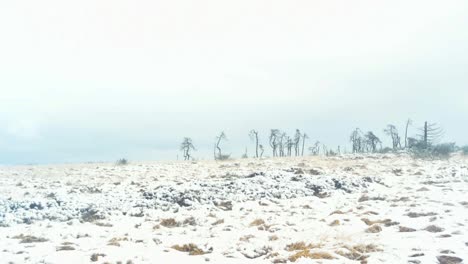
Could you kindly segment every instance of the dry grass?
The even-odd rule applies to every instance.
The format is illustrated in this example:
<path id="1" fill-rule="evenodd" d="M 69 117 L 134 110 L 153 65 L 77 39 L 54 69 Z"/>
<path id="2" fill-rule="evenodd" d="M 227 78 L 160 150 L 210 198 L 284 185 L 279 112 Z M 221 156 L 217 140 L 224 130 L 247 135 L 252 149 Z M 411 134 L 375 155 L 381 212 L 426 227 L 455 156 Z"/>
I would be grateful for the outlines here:
<path id="1" fill-rule="evenodd" d="M 261 219 L 258 219 L 254 220 L 254 221 L 250 223 L 250 227 L 264 225 L 265 223 L 265 221 Z"/>
<path id="2" fill-rule="evenodd" d="M 273 236 L 269 236 L 269 241 L 276 241 L 280 238 L 276 235 L 271 235 Z"/>
<path id="3" fill-rule="evenodd" d="M 332 255 L 326 252 L 315 252 L 311 253 L 309 249 L 305 249 L 297 252 L 289 257 L 289 261 L 294 262 L 301 258 L 320 259 L 329 259 L 327 260 L 335 259 Z"/>
<path id="4" fill-rule="evenodd" d="M 382 231 L 382 229 L 379 225 L 375 224 L 376 225 L 373 225 L 365 230 L 366 233 L 378 233 Z"/>
<path id="5" fill-rule="evenodd" d="M 212 224 L 212 225 L 216 225 L 223 224 L 224 223 L 224 219 L 220 219 L 218 220 L 213 223 Z"/>
<path id="6" fill-rule="evenodd" d="M 335 220 L 333 221 L 328 225 L 331 226 L 336 226 L 340 225 L 340 221 L 339 220 Z"/>
<path id="7" fill-rule="evenodd" d="M 330 214 L 330 215 L 339 214 L 346 214 L 342 211 L 340 210 L 336 210 L 331 213 Z"/>
<path id="8" fill-rule="evenodd" d="M 180 227 L 178 226 L 182 225 L 173 218 L 166 218 L 168 219 L 163 219 L 160 221 L 160 225 L 168 228 Z"/>
<path id="9" fill-rule="evenodd" d="M 190 256 L 191 255 L 203 255 L 208 253 L 199 248 L 198 247 L 198 246 L 192 243 L 188 244 L 185 244 L 181 246 L 177 245 L 172 246 L 172 248 L 178 251 L 184 252 L 188 252 Z"/>
<path id="10" fill-rule="evenodd" d="M 295 251 L 302 250 L 302 251 L 316 248 L 320 248 L 322 246 L 319 244 L 311 244 L 313 243 L 306 244 L 305 242 L 301 241 L 302 242 L 291 243 L 293 244 L 288 244 L 285 249 L 288 251 Z"/>
<path id="11" fill-rule="evenodd" d="M 115 246 L 120 247 L 121 244 L 119 243 L 122 241 L 128 241 L 128 238 L 114 238 L 116 237 L 112 238 L 111 241 L 110 239 L 107 245 L 111 246 Z"/>
<path id="12" fill-rule="evenodd" d="M 357 244 L 359 245 L 351 246 L 345 246 L 344 248 L 348 250 L 347 252 L 341 250 L 334 253 L 336 253 L 351 260 L 356 260 L 360 261 L 365 262 L 368 256 L 364 254 L 382 251 L 376 245 L 372 244 Z"/>
<path id="13" fill-rule="evenodd" d="M 94 262 L 98 261 L 99 259 L 99 257 L 105 257 L 106 255 L 102 253 L 93 253 L 90 258 L 91 261 Z"/>
<path id="14" fill-rule="evenodd" d="M 249 242 L 250 240 L 251 239 L 255 237 L 254 235 L 246 235 L 244 236 L 239 238 L 239 241 L 245 242 Z"/>

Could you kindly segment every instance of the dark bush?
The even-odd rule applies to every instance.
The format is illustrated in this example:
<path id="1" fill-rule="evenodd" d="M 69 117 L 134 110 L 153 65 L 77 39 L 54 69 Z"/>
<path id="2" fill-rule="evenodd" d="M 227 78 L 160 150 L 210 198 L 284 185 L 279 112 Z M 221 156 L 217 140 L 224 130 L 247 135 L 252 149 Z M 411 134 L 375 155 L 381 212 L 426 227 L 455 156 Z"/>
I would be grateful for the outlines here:
<path id="1" fill-rule="evenodd" d="M 463 155 L 468 155 L 468 145 L 464 145 L 466 146 L 462 146 L 461 149 Z"/>
<path id="2" fill-rule="evenodd" d="M 117 159 L 116 165 L 128 165 L 128 163 L 129 163 L 127 159 L 123 158 L 118 160 Z"/>
<path id="3" fill-rule="evenodd" d="M 442 143 L 442 144 L 426 146 L 420 142 L 416 143 L 418 144 L 413 145 L 411 149 L 411 153 L 414 158 L 429 159 L 445 159 L 450 158 L 450 155 L 455 152 L 456 148 L 455 143 Z"/>

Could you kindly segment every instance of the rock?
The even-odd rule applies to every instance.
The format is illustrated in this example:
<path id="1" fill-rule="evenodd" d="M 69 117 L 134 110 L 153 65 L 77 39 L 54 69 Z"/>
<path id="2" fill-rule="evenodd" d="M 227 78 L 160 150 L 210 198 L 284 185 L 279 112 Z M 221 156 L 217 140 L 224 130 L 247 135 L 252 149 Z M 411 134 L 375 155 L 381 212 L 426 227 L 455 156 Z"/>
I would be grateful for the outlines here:
<path id="1" fill-rule="evenodd" d="M 367 228 L 365 232 L 368 233 L 378 233 L 382 231 L 382 228 L 378 225 L 374 225 L 372 226 L 368 228 Z"/>
<path id="2" fill-rule="evenodd" d="M 464 260 L 458 257 L 443 255 L 439 256 L 437 256 L 437 260 L 439 261 L 439 264 L 456 264 L 464 262 L 462 261 Z"/>
<path id="3" fill-rule="evenodd" d="M 221 202 L 218 202 L 220 203 L 216 202 L 214 203 L 216 207 L 217 207 L 225 211 L 231 211 L 233 207 L 232 202 L 230 201 L 225 201 Z"/>
<path id="4" fill-rule="evenodd" d="M 434 233 L 443 232 L 444 230 L 443 228 L 433 225 L 429 225 L 431 226 L 427 226 L 424 230 L 425 230 L 429 232 Z"/>
<path id="5" fill-rule="evenodd" d="M 314 175 L 322 175 L 323 173 L 317 169 L 310 169 L 309 172 L 309 174 Z"/>
<path id="6" fill-rule="evenodd" d="M 455 254 L 455 252 L 450 250 L 443 250 L 439 253 L 444 254 Z"/>
<path id="7" fill-rule="evenodd" d="M 417 230 L 415 229 L 402 226 L 399 226 L 399 232 L 414 232 Z"/>

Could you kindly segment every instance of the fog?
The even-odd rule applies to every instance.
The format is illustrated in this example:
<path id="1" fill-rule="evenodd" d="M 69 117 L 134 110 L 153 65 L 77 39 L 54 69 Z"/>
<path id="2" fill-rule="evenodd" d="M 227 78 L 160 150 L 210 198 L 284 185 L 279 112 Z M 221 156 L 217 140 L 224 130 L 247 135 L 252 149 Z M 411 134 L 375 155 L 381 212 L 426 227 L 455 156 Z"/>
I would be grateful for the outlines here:
<path id="1" fill-rule="evenodd" d="M 459 145 L 468 144 L 468 66 L 467 1 L 336 1 L 184 1 L 84 1 L 72 3 L 64 1 L 3 1 L 0 6 L 0 164 L 45 163 L 112 161 L 124 157 L 133 160 L 170 160 L 182 157 L 178 147 L 184 136 L 192 137 L 197 148 L 194 158 L 211 159 L 214 139 L 219 132 L 226 131 L 229 141 L 225 143 L 227 153 L 239 158 L 247 147 L 252 156 L 253 145 L 248 136 L 249 129 L 260 130 L 260 141 L 266 146 L 269 129 L 278 128 L 292 135 L 296 128 L 308 134 L 311 142 L 318 140 L 334 148 L 339 145 L 349 150 L 349 133 L 358 126 L 364 131 L 372 130 L 389 144 L 383 130 L 388 123 L 394 124 L 403 132 L 406 119 L 411 118 L 415 124 L 409 129 L 412 136 L 425 120 L 440 124 L 445 130 L 444 141 L 456 141 Z M 271 149 L 267 146 L 264 154 L 271 155 Z"/>

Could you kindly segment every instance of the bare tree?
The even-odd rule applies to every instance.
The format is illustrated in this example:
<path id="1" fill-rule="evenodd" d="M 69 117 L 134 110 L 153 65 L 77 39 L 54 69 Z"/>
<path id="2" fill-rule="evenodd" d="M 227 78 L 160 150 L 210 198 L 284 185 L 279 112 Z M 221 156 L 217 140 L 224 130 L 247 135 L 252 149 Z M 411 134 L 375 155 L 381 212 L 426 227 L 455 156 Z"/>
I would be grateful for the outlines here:
<path id="1" fill-rule="evenodd" d="M 410 119 L 408 119 L 406 124 L 405 135 L 405 149 L 408 148 L 408 130 L 410 125 L 412 125 L 412 120 Z"/>
<path id="2" fill-rule="evenodd" d="M 394 150 L 401 148 L 401 139 L 395 126 L 391 124 L 389 124 L 385 130 L 384 128 L 384 131 L 387 135 L 391 137 L 392 141 L 392 145 Z"/>
<path id="3" fill-rule="evenodd" d="M 320 144 L 322 144 L 318 141 L 316 141 L 314 145 L 315 146 L 310 147 L 309 149 L 311 153 L 311 155 L 316 156 L 319 154 L 320 150 Z"/>
<path id="4" fill-rule="evenodd" d="M 194 146 L 191 138 L 185 137 L 183 140 L 183 142 L 181 144 L 180 150 L 183 151 L 184 160 L 190 160 L 191 157 L 190 152 L 191 150 L 196 151 L 196 149 Z"/>
<path id="5" fill-rule="evenodd" d="M 220 146 L 221 141 L 223 140 L 227 141 L 227 138 L 224 132 L 220 132 L 222 133 L 220 135 L 216 137 L 215 150 L 215 160 L 224 160 L 229 158 L 229 155 L 223 155 Z"/>
<path id="6" fill-rule="evenodd" d="M 263 157 L 264 149 L 263 145 L 260 144 L 259 146 L 260 152 L 260 158 Z"/>
<path id="7" fill-rule="evenodd" d="M 305 144 L 306 139 L 308 139 L 308 136 L 305 132 L 302 136 L 302 147 L 301 156 L 304 156 L 304 152 Z"/>
<path id="8" fill-rule="evenodd" d="M 248 158 L 248 152 L 247 148 L 245 148 L 245 152 L 242 156 L 241 158 L 246 159 Z"/>
<path id="9" fill-rule="evenodd" d="M 420 137 L 423 144 L 423 147 L 426 148 L 439 141 L 442 137 L 444 133 L 443 129 L 440 127 L 435 123 L 430 124 L 426 121 L 424 125 L 424 127 L 419 129 L 420 131 L 419 137 Z"/>
<path id="10" fill-rule="evenodd" d="M 258 131 L 252 129 L 249 134 L 250 138 L 255 142 L 256 150 L 255 154 L 257 155 L 254 157 L 258 158 L 259 157 L 258 152 L 259 146 Z"/>
<path id="11" fill-rule="evenodd" d="M 350 137 L 350 141 L 352 144 L 352 151 L 353 153 L 357 153 L 362 152 L 363 146 L 362 132 L 361 131 L 359 128 L 356 128 L 352 133 Z"/>
<path id="12" fill-rule="evenodd" d="M 287 141 L 286 143 L 287 138 L 287 134 L 283 132 L 280 136 L 279 139 L 278 144 L 278 148 L 280 153 L 280 157 L 284 157 L 285 155 L 285 150 L 287 147 Z"/>
<path id="13" fill-rule="evenodd" d="M 295 156 L 299 156 L 299 145 L 301 138 L 302 135 L 299 129 L 296 129 L 296 132 L 294 138 L 294 144 L 295 152 Z"/>
<path id="14" fill-rule="evenodd" d="M 280 132 L 278 129 L 271 129 L 269 140 L 269 143 L 272 149 L 273 155 L 273 157 L 276 157 L 278 155 L 277 151 L 278 147 L 278 143 L 280 136 L 281 133 Z"/>
<path id="15" fill-rule="evenodd" d="M 371 149 L 368 149 L 372 152 L 376 152 L 378 144 L 381 144 L 381 140 L 376 136 L 375 135 L 373 132 L 369 131 L 365 136 L 365 140 L 367 144 L 367 146 Z"/>

